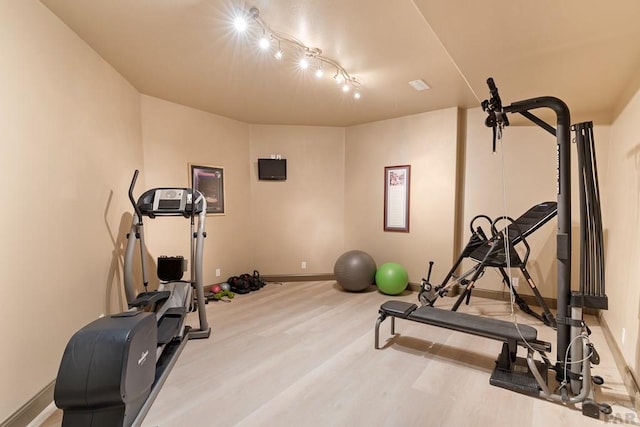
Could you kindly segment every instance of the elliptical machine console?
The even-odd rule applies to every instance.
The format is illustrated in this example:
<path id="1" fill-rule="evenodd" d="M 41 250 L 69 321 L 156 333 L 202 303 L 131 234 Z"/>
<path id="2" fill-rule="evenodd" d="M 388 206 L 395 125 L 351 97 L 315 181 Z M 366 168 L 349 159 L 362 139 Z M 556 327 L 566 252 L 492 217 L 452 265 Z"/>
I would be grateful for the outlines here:
<path id="1" fill-rule="evenodd" d="M 57 378 L 54 393 L 55 404 L 63 411 L 63 426 L 139 426 L 142 422 L 188 340 L 210 337 L 210 328 L 206 317 L 202 267 L 205 232 L 206 200 L 200 192 L 190 188 L 158 188 L 147 190 L 136 200 L 133 193 L 139 172 L 136 169 L 129 190 L 129 196 L 134 212 L 124 257 L 124 284 L 129 311 L 100 318 L 81 329 L 71 338 L 64 352 Z M 165 216 L 189 218 L 191 223 L 190 280 L 181 280 L 186 262 L 182 256 L 157 258 L 160 284 L 157 290 L 148 291 L 143 217 L 153 218 Z M 136 245 L 140 248 L 144 292 L 137 293 L 133 267 Z M 186 314 L 192 310 L 198 311 L 198 328 L 186 325 Z"/>
<path id="2" fill-rule="evenodd" d="M 141 214 L 153 218 L 157 216 L 170 216 L 181 215 L 188 218 L 195 214 L 201 213 L 203 209 L 203 201 L 206 206 L 205 198 L 198 199 L 202 194 L 192 189 L 180 188 L 157 188 L 146 191 L 139 199 L 137 204 Z M 198 201 L 192 206 L 194 191 Z"/>

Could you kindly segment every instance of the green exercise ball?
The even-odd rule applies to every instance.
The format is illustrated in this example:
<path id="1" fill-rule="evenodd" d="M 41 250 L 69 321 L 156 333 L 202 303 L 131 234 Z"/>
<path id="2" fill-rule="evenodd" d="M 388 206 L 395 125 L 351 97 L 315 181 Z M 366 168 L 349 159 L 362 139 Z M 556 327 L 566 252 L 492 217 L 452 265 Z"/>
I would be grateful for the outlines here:
<path id="1" fill-rule="evenodd" d="M 402 265 L 393 262 L 389 262 L 381 265 L 376 272 L 375 281 L 380 292 L 389 295 L 399 295 L 407 288 L 408 282 L 408 274 Z"/>

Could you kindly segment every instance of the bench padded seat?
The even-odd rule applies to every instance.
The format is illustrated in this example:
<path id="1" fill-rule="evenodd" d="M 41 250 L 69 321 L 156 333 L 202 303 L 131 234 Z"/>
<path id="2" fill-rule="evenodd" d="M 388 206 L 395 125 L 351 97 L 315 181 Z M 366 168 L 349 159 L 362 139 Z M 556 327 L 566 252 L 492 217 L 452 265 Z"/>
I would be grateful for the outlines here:
<path id="1" fill-rule="evenodd" d="M 384 314 L 395 317 L 406 319 L 410 313 L 417 309 L 417 304 L 407 303 L 409 302 L 391 300 L 382 304 L 379 311 L 380 314 Z"/>
<path id="2" fill-rule="evenodd" d="M 473 315 L 465 313 L 444 310 L 429 306 L 423 306 L 412 311 L 406 318 L 410 320 L 472 334 L 502 341 L 511 341 L 522 342 L 523 338 L 527 341 L 535 341 L 537 338 L 537 330 L 529 325 L 518 324 L 517 328 L 512 322 Z"/>

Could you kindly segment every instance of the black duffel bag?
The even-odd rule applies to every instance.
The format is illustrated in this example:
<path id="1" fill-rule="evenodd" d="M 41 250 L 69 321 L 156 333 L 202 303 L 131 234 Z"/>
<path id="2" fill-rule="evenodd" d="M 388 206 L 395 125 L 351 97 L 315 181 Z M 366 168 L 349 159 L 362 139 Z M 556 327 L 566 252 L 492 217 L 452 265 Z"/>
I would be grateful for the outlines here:
<path id="1" fill-rule="evenodd" d="M 251 291 L 252 283 L 242 278 L 243 274 L 242 276 L 234 276 L 227 278 L 227 282 L 230 286 L 232 292 L 239 294 L 246 294 Z"/>

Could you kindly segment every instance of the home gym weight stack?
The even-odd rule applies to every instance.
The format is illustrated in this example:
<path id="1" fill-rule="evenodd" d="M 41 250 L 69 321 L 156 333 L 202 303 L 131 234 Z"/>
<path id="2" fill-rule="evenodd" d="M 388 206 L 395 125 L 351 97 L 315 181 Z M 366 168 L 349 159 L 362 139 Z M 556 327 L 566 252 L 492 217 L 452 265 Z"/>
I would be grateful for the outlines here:
<path id="1" fill-rule="evenodd" d="M 136 202 L 132 193 L 139 173 L 136 169 L 129 190 L 129 196 L 134 212 L 124 258 L 124 284 L 129 310 L 122 313 L 102 317 L 92 322 L 73 335 L 65 349 L 56 381 L 54 396 L 55 403 L 63 412 L 63 426 L 81 426 L 104 427 L 140 425 L 189 339 L 209 338 L 210 332 L 205 311 L 205 300 L 203 288 L 203 253 L 205 233 L 206 201 L 201 192 L 188 188 L 154 188 L 143 193 Z M 158 217 L 181 217 L 191 220 L 190 281 L 181 280 L 185 262 L 182 257 L 159 257 L 158 262 L 159 287 L 157 291 L 147 291 L 146 252 L 142 220 L 145 216 L 152 219 Z M 133 267 L 137 243 L 139 243 L 142 268 L 142 279 L 145 291 L 137 295 Z M 198 310 L 199 328 L 193 328 L 185 324 L 187 312 Z"/>

